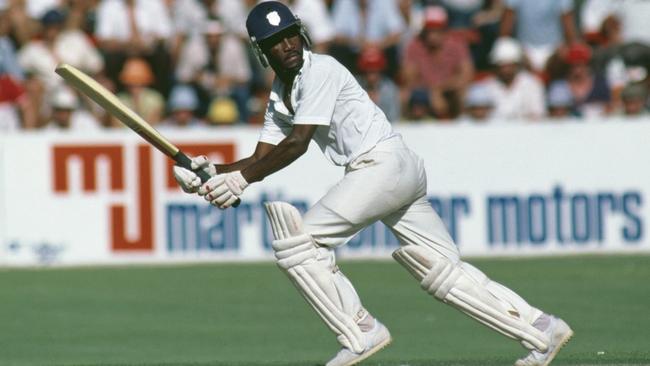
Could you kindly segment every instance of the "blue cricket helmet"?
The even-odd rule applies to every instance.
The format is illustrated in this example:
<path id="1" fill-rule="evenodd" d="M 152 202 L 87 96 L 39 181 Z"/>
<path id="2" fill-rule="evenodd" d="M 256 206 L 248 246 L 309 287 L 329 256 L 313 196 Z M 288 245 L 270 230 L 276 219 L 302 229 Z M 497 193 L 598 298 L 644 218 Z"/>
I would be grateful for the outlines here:
<path id="1" fill-rule="evenodd" d="M 282 31 L 295 26 L 303 39 L 306 46 L 311 48 L 311 40 L 307 32 L 299 18 L 291 12 L 289 8 L 281 2 L 275 1 L 265 1 L 255 6 L 250 12 L 246 21 L 246 26 L 252 46 L 259 59 L 261 64 L 266 68 L 269 64 L 268 59 L 261 49 L 260 42 Z"/>

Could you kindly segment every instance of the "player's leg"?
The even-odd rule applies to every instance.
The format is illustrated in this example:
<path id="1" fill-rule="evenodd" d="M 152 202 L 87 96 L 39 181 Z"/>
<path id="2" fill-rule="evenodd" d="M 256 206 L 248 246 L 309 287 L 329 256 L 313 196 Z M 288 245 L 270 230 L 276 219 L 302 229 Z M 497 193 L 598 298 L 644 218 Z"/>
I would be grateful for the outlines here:
<path id="1" fill-rule="evenodd" d="M 448 234 L 442 222 L 425 198 L 421 197 L 412 204 L 387 217 L 382 221 L 391 228 L 398 238 L 402 246 L 393 254 L 394 258 L 408 270 L 420 283 L 422 288 L 437 299 L 449 304 L 478 321 L 503 334 L 520 342 L 525 347 L 540 354 L 545 354 L 557 346 L 557 342 L 566 342 L 572 333 L 569 328 L 558 330 L 562 335 L 558 337 L 548 330 L 560 324 L 539 310 L 529 305 L 523 298 L 504 286 L 491 280 L 477 268 L 460 260 L 457 248 Z"/>
<path id="2" fill-rule="evenodd" d="M 343 348 L 327 365 L 351 365 L 366 358 L 390 342 L 390 336 L 385 327 L 365 311 L 353 286 L 335 265 L 333 248 L 342 245 L 363 228 L 401 207 L 423 193 L 425 186 L 418 175 L 418 167 L 412 164 L 405 164 L 403 155 L 394 151 L 408 152 L 399 137 L 382 143 L 350 164 L 343 179 L 304 215 L 304 225 L 300 230 L 292 229 L 289 238 L 285 238 L 281 229 L 274 227 L 276 238 L 274 245 L 279 264 L 294 282 L 301 293 L 335 333 Z M 306 274 L 318 279 L 318 287 L 316 291 L 303 279 Z M 286 224 L 297 220 L 298 214 L 294 213 L 292 218 L 284 218 Z M 322 294 L 328 301 L 314 301 L 316 294 Z M 271 221 L 277 220 L 273 216 L 285 216 L 268 211 Z M 287 206 L 281 205 L 280 209 L 284 211 Z M 294 258 L 291 263 L 286 258 Z"/>
<path id="3" fill-rule="evenodd" d="M 331 366 L 345 366 L 354 364 L 368 357 L 389 343 L 391 339 L 387 329 L 365 310 L 353 286 L 335 264 L 334 249 L 317 245 L 309 231 L 311 226 L 303 224 L 300 214 L 293 206 L 283 202 L 275 202 L 265 204 L 275 238 L 273 246 L 279 267 L 288 275 L 300 293 L 328 326 L 337 336 L 338 341 L 342 344 L 343 350 L 326 365 Z M 353 234 L 361 228 L 342 221 L 334 214 L 328 215 L 328 210 L 318 205 L 313 209 L 325 211 L 317 215 L 320 219 L 318 225 L 337 227 L 339 232 L 349 232 Z"/>

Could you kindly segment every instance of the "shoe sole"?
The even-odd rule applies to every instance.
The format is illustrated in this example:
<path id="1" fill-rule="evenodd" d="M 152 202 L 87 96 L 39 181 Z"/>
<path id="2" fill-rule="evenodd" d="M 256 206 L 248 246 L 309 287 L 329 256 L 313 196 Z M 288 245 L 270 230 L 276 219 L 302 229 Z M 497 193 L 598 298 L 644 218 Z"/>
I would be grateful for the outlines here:
<path id="1" fill-rule="evenodd" d="M 573 330 L 567 326 L 568 330 L 569 331 L 565 334 L 564 334 L 557 346 L 551 352 L 548 358 L 545 363 L 542 364 L 542 366 L 546 366 L 550 365 L 550 364 L 559 352 L 569 341 L 573 336 L 574 334 Z"/>
<path id="2" fill-rule="evenodd" d="M 392 341 L 392 340 L 391 336 L 385 340 L 379 343 L 372 348 L 365 352 L 358 358 L 349 363 L 342 366 L 351 366 L 356 365 L 378 352 L 389 345 Z"/>

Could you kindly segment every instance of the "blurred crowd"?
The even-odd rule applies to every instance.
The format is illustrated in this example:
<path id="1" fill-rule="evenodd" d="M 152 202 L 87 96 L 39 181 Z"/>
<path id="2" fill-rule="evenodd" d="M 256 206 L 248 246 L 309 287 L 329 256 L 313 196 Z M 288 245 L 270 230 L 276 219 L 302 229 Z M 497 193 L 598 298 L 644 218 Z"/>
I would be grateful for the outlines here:
<path id="1" fill-rule="evenodd" d="M 357 78 L 391 121 L 409 123 L 438 123 L 530 121 L 569 118 L 588 119 L 601 116 L 636 116 L 648 113 L 650 47 L 650 1 L 617 0 L 285 0 L 307 27 L 317 52 L 330 54 L 344 64 Z M 118 122 L 83 96 L 70 89 L 54 71 L 57 64 L 64 61 L 90 74 L 148 121 L 158 127 L 249 124 L 262 123 L 273 72 L 260 66 L 249 45 L 245 27 L 247 13 L 259 0 L 0 0 L 0 132 L 22 129 L 85 130 L 120 127 Z"/>

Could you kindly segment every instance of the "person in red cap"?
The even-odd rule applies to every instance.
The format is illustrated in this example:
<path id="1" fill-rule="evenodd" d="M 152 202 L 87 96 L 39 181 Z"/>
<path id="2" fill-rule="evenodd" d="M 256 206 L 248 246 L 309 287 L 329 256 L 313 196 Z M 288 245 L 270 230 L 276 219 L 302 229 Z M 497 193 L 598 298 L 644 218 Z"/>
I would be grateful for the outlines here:
<path id="1" fill-rule="evenodd" d="M 357 67 L 360 72 L 359 81 L 362 87 L 366 90 L 370 97 L 380 108 L 385 114 L 389 121 L 397 121 L 400 117 L 399 89 L 392 80 L 383 74 L 387 66 L 387 61 L 381 49 L 373 47 L 369 47 L 362 51 L 357 62 Z"/>
<path id="2" fill-rule="evenodd" d="M 426 94 L 428 97 L 431 114 L 437 118 L 454 118 L 460 113 L 462 97 L 474 74 L 474 68 L 467 44 L 461 39 L 450 36 L 447 32 L 447 14 L 443 7 L 431 6 L 425 9 L 423 27 L 419 35 L 410 41 L 406 48 L 403 60 L 403 77 L 406 89 L 406 94 L 404 100 L 410 100 L 412 96 Z"/>
<path id="3" fill-rule="evenodd" d="M 595 73 L 591 66 L 592 52 L 588 45 L 580 44 L 574 44 L 559 52 L 559 57 L 563 66 L 564 77 L 567 81 L 573 97 L 578 113 L 583 117 L 601 116 L 610 113 L 612 109 L 612 97 L 611 89 L 604 75 Z"/>

